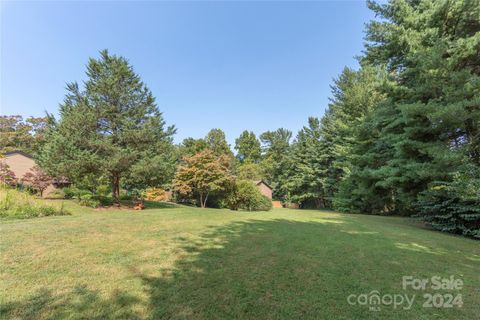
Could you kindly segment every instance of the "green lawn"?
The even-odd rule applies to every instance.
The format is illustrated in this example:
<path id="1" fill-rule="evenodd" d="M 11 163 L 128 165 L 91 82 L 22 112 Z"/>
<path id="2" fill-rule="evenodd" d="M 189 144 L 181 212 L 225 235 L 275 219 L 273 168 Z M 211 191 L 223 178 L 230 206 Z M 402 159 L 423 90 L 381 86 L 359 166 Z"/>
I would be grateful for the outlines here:
<path id="1" fill-rule="evenodd" d="M 410 219 L 360 215 L 349 215 L 320 211 L 277 209 L 267 213 L 253 213 L 169 206 L 141 211 L 94 211 L 68 202 L 72 216 L 38 218 L 25 220 L 6 220 L 1 222 L 1 259 L 2 317 L 10 319 L 310 319 L 478 319 L 480 312 L 480 242 L 424 229 Z M 367 293 L 377 289 L 380 294 L 417 294 L 411 310 L 386 305 L 374 312 L 365 305 L 351 305 L 346 301 L 349 295 Z M 402 289 L 402 276 L 429 278 L 436 275 L 445 277 L 454 276 L 463 280 L 463 289 L 458 291 L 418 291 Z M 424 292 L 461 293 L 464 304 L 462 308 L 422 308 Z"/>

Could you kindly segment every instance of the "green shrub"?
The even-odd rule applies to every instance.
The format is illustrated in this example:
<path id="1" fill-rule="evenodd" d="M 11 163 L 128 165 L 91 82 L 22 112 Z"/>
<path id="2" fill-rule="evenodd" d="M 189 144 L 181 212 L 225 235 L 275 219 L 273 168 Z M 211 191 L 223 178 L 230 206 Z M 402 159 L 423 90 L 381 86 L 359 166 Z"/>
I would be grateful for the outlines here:
<path id="1" fill-rule="evenodd" d="M 101 205 L 99 201 L 95 199 L 85 199 L 83 198 L 78 201 L 78 202 L 80 205 L 89 207 L 93 208 L 97 208 Z"/>
<path id="2" fill-rule="evenodd" d="M 69 199 L 76 198 L 79 204 L 85 206 L 96 208 L 102 206 L 109 206 L 113 205 L 113 201 L 109 187 L 105 185 L 100 185 L 97 189 L 95 194 L 87 190 L 74 187 L 63 188 L 63 192 L 65 199 Z"/>
<path id="3" fill-rule="evenodd" d="M 96 192 L 95 194 L 99 196 L 106 197 L 112 196 L 111 195 L 111 186 L 107 185 L 101 185 L 96 188 Z"/>
<path id="4" fill-rule="evenodd" d="M 80 196 L 78 201 L 80 205 L 94 208 L 98 208 L 101 204 L 99 200 L 95 198 L 92 194 L 84 194 Z"/>
<path id="5" fill-rule="evenodd" d="M 244 180 L 240 180 L 235 182 L 228 194 L 226 198 L 226 202 L 228 206 L 231 210 L 236 210 L 241 209 L 249 211 L 267 211 L 272 208 L 272 204 L 270 199 L 263 195 L 261 193 L 253 182 Z"/>
<path id="6" fill-rule="evenodd" d="M 76 194 L 75 195 L 75 191 L 74 188 L 70 187 L 66 187 L 62 189 L 64 194 L 65 199 L 70 199 L 74 198 Z"/>
<path id="7" fill-rule="evenodd" d="M 228 208 L 227 202 L 228 192 L 224 192 L 223 190 L 220 192 L 214 192 L 209 194 L 206 204 L 207 207 L 212 208 L 217 208 L 219 209 Z M 197 205 L 196 200 L 194 200 L 191 202 L 193 205 Z"/>
<path id="8" fill-rule="evenodd" d="M 121 194 L 120 196 L 120 200 L 124 201 L 128 201 L 133 200 L 134 197 L 130 194 Z"/>
<path id="9" fill-rule="evenodd" d="M 113 198 L 109 196 L 101 196 L 95 195 L 93 198 L 93 199 L 98 201 L 99 202 L 101 206 L 109 206 L 113 205 Z"/>
<path id="10" fill-rule="evenodd" d="M 42 200 L 36 199 L 27 193 L 16 190 L 3 187 L 0 187 L 0 218 L 28 218 L 50 216 L 68 215 L 70 214 L 63 206 L 63 202 L 60 206 L 46 205 Z"/>
<path id="11" fill-rule="evenodd" d="M 89 195 L 91 195 L 91 192 L 87 190 L 83 189 L 80 189 L 76 187 L 65 187 L 67 188 L 63 188 L 63 191 L 66 199 L 70 199 L 75 198 L 79 200 L 84 196 Z"/>
<path id="12" fill-rule="evenodd" d="M 480 169 L 472 166 L 460 168 L 459 172 L 453 177 L 452 181 L 438 181 L 431 184 L 428 189 L 419 194 L 416 206 L 419 212 L 418 216 L 425 221 L 432 227 L 437 230 L 458 234 L 478 239 L 480 239 Z"/>
<path id="13" fill-rule="evenodd" d="M 49 198 L 56 199 L 65 199 L 65 193 L 60 189 L 55 189 L 55 190 L 51 192 L 48 196 Z"/>
<path id="14" fill-rule="evenodd" d="M 76 188 L 74 189 L 75 193 L 75 198 L 80 199 L 83 197 L 87 197 L 92 195 L 92 192 L 88 190 L 84 189 L 78 189 Z"/>
<path id="15" fill-rule="evenodd" d="M 109 206 L 113 205 L 113 200 L 111 197 L 107 196 L 100 195 L 88 193 L 88 194 L 81 194 L 78 201 L 80 205 L 95 208 L 97 208 L 101 206 Z"/>
<path id="16" fill-rule="evenodd" d="M 254 211 L 268 211 L 272 209 L 272 201 L 267 197 L 263 195 L 262 194 L 255 208 L 257 209 Z"/>
<path id="17" fill-rule="evenodd" d="M 83 206 L 89 206 L 87 207 L 97 208 L 101 206 L 109 206 L 113 205 L 113 201 L 110 190 L 109 186 L 105 185 L 100 185 L 97 189 L 95 194 L 88 190 L 72 187 L 64 188 L 63 191 L 66 199 L 70 199 L 74 198 L 77 199 L 79 204 Z"/>
<path id="18" fill-rule="evenodd" d="M 120 194 L 119 196 L 120 200 L 129 201 L 138 198 L 142 191 L 142 190 L 134 188 L 130 190 L 120 189 Z"/>

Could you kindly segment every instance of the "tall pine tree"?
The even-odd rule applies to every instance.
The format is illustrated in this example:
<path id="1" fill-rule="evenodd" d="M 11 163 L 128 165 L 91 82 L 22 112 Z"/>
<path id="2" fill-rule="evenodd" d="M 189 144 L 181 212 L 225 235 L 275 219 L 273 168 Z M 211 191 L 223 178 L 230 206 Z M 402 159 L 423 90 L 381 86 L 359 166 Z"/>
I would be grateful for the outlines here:
<path id="1" fill-rule="evenodd" d="M 369 1 L 369 6 L 382 19 L 371 22 L 367 28 L 367 44 L 363 63 L 386 65 L 389 72 L 389 82 L 381 88 L 387 98 L 374 111 L 360 127 L 357 136 L 358 143 L 353 151 L 354 166 L 351 178 L 342 189 L 351 189 L 352 199 L 346 206 L 358 211 L 377 213 L 413 214 L 419 211 L 439 229 L 466 234 L 479 225 L 478 202 L 472 194 L 480 195 L 475 177 L 479 167 L 480 113 L 480 6 L 479 0 L 455 1 L 409 1 L 403 0 L 381 5 Z"/>
<path id="2" fill-rule="evenodd" d="M 87 66 L 87 77 L 84 90 L 81 90 L 77 83 L 72 83 L 67 86 L 68 92 L 64 102 L 60 107 L 60 117 L 57 121 L 50 115 L 50 127 L 47 134 L 47 142 L 40 155 L 39 159 L 41 166 L 53 175 L 61 175 L 70 178 L 73 182 L 81 180 L 84 176 L 107 177 L 111 184 L 113 197 L 118 204 L 122 178 L 129 177 L 133 182 L 138 181 L 142 184 L 159 183 L 169 175 L 173 175 L 173 170 L 162 170 L 166 167 L 155 165 L 169 158 L 164 155 L 171 151 L 172 137 L 175 131 L 173 127 L 166 127 L 163 118 L 156 105 L 152 94 L 124 57 L 109 54 L 105 49 L 99 59 L 90 59 Z M 149 179 L 143 179 L 137 175 L 148 175 Z M 143 172 L 149 168 L 154 168 L 148 172 Z"/>

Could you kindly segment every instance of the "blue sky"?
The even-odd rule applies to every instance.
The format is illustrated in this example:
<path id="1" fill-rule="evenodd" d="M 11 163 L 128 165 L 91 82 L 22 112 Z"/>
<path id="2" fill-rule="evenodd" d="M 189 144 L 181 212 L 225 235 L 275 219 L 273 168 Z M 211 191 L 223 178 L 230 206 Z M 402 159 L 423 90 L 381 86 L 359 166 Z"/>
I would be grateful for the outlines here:
<path id="1" fill-rule="evenodd" d="M 344 66 L 357 67 L 355 56 L 361 54 L 364 24 L 374 17 L 363 1 L 301 2 L 82 2 L 1 2 L 1 51 L 0 114 L 43 115 L 45 110 L 56 113 L 65 93 L 65 82 L 85 80 L 85 65 L 89 57 L 97 57 L 100 50 L 107 48 L 112 53 L 125 56 L 153 92 L 168 124 L 175 124 L 178 132 L 175 138 L 177 142 L 188 136 L 202 137 L 212 128 L 222 128 L 231 144 L 245 128 L 258 134 L 282 126 L 295 132 L 306 123 L 308 116 L 322 116 L 327 105 L 332 79 L 340 73 Z"/>

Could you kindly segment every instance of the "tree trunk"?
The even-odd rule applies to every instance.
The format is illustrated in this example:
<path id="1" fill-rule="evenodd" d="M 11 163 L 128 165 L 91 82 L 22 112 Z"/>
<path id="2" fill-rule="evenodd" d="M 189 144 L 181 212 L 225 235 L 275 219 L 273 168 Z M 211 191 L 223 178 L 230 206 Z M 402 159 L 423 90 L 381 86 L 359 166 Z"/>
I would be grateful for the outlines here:
<path id="1" fill-rule="evenodd" d="M 205 199 L 202 207 L 205 208 L 206 206 L 207 201 L 208 197 L 209 194 L 207 193 L 205 197 Z"/>
<path id="2" fill-rule="evenodd" d="M 112 194 L 114 202 L 118 207 L 120 204 L 120 178 L 117 174 L 113 174 L 112 177 Z"/>
<path id="3" fill-rule="evenodd" d="M 205 208 L 206 207 L 206 203 L 208 198 L 208 191 L 205 196 L 205 198 L 203 193 L 199 193 L 200 200 L 200 204 L 201 208 Z"/>

